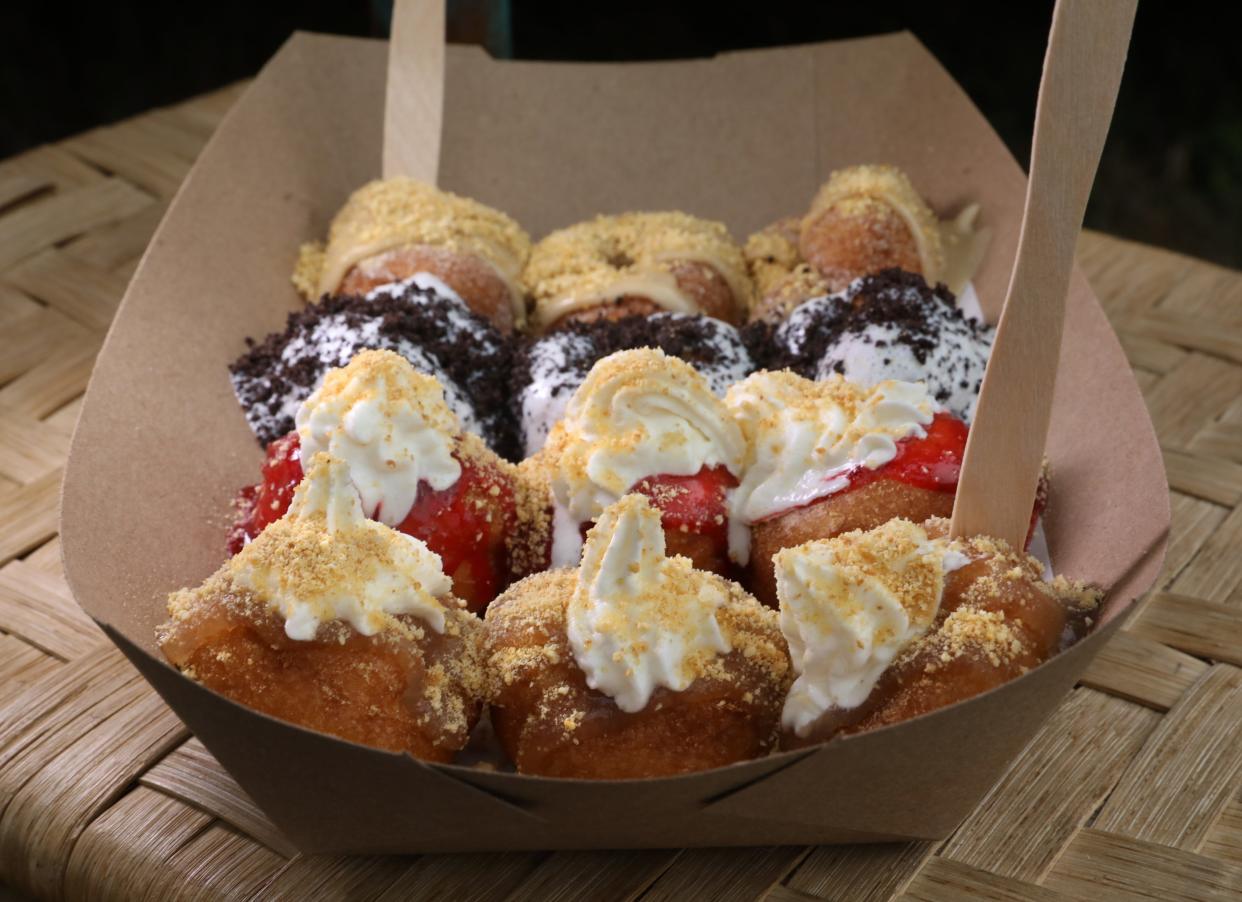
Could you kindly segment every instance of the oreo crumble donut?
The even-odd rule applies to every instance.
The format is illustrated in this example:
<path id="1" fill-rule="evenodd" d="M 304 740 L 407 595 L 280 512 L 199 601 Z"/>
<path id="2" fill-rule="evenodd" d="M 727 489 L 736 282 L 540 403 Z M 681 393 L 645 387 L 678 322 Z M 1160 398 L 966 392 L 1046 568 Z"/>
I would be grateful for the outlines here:
<path id="1" fill-rule="evenodd" d="M 546 332 L 572 320 L 588 320 L 660 312 L 700 313 L 735 324 L 744 320 L 754 292 L 741 250 L 721 223 L 697 218 L 681 212 L 641 213 L 632 212 L 616 216 L 603 216 L 553 232 L 533 247 L 523 277 L 534 302 L 533 326 Z"/>
<path id="2" fill-rule="evenodd" d="M 264 446 L 293 430 L 296 411 L 330 369 L 346 366 L 359 350 L 392 350 L 410 362 L 417 371 L 439 378 L 448 404 L 466 430 L 480 435 L 493 450 L 505 457 L 514 457 L 516 443 L 508 408 L 509 393 L 505 381 L 511 353 L 509 344 L 489 322 L 471 311 L 451 289 L 433 275 L 419 274 L 404 282 L 378 289 L 366 296 L 330 296 L 289 315 L 285 329 L 255 344 L 229 368 L 234 388 L 254 434 Z"/>
<path id="3" fill-rule="evenodd" d="M 836 373 L 866 389 L 886 380 L 925 381 L 934 399 L 959 418 L 971 421 L 996 330 L 963 314 L 945 285 L 930 286 L 921 276 L 894 268 L 855 280 L 842 292 L 810 300 L 797 307 L 780 326 L 754 322 L 743 331 L 758 364 L 772 370 L 787 368 L 804 377 L 821 380 Z"/>
<path id="4" fill-rule="evenodd" d="M 526 456 L 534 455 L 542 448 L 553 425 L 563 417 L 570 399 L 596 362 L 618 351 L 653 347 L 689 363 L 706 379 L 713 393 L 722 397 L 731 385 L 745 378 L 756 367 L 736 328 L 719 320 L 704 316 L 673 313 L 659 313 L 649 316 L 633 315 L 614 320 L 605 318 L 569 322 L 556 331 L 525 343 L 516 350 L 513 360 L 512 401 Z"/>

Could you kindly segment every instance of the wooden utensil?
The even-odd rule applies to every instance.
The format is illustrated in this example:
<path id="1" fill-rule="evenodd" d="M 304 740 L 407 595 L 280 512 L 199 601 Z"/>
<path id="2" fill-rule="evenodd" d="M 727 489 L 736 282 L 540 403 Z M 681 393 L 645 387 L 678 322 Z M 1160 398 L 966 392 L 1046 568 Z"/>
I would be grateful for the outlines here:
<path id="1" fill-rule="evenodd" d="M 1024 545 L 1041 470 L 1059 357 L 1069 281 L 1084 211 L 1110 123 L 1138 0 L 1057 0 L 1038 98 L 1028 186 L 1017 256 L 965 454 L 952 517 L 951 532 L 954 536 L 990 535 L 1007 540 L 1016 549 Z"/>
<path id="2" fill-rule="evenodd" d="M 445 50 L 445 3 L 441 0 L 398 0 L 394 3 L 389 52 L 382 158 L 383 177 L 407 176 L 436 184 L 441 139 Z"/>

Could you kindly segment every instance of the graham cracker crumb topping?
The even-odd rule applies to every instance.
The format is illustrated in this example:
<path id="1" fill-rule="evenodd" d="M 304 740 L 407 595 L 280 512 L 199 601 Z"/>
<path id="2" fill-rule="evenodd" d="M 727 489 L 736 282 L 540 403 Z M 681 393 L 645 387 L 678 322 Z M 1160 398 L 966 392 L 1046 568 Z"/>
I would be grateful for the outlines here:
<path id="1" fill-rule="evenodd" d="M 516 283 L 530 250 L 530 238 L 514 220 L 499 211 L 471 199 L 458 196 L 408 177 L 372 181 L 353 193 L 332 222 L 317 291 L 331 293 L 351 267 L 367 257 L 401 246 L 430 245 L 477 256 L 491 265 L 507 281 Z"/>

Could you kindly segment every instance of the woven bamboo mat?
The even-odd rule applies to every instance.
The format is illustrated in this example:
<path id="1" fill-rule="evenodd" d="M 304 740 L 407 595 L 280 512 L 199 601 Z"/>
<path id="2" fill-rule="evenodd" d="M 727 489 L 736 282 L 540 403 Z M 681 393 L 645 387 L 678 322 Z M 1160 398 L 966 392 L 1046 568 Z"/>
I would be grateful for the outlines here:
<path id="1" fill-rule="evenodd" d="M 1155 591 L 1009 772 L 953 837 L 942 843 L 850 847 L 354 858 L 300 857 L 78 609 L 64 584 L 57 538 L 57 486 L 91 364 L 130 274 L 178 184 L 241 85 L 0 162 L 0 881 L 40 897 L 143 898 L 195 897 L 573 899 L 584 898 L 838 900 L 1059 899 L 1212 899 L 1242 896 L 1242 410 L 1242 274 L 1101 235 L 1084 235 L 1080 259 L 1121 334 L 1161 436 L 1173 490 L 1173 536 L 1166 569 Z"/>

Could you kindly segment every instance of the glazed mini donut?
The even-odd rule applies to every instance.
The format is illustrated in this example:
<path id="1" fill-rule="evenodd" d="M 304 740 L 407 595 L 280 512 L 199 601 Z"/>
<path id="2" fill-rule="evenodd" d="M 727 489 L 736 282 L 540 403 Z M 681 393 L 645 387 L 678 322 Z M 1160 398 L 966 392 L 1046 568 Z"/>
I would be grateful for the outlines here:
<path id="1" fill-rule="evenodd" d="M 363 513 L 427 544 L 440 558 L 456 594 L 471 611 L 481 611 L 525 567 L 514 547 L 532 540 L 541 520 L 526 520 L 524 530 L 518 530 L 518 510 L 529 508 L 515 468 L 487 448 L 477 436 L 462 431 L 436 379 L 416 372 L 404 358 L 390 351 L 363 351 L 345 367 L 328 371 L 319 387 L 297 410 L 297 430 L 269 445 L 261 483 L 240 493 L 237 521 L 230 535 L 230 550 L 235 553 L 283 517 L 303 476 L 301 460 L 327 450 L 341 459 L 361 493 Z M 543 521 L 541 541 L 546 543 L 547 525 Z"/>
<path id="2" fill-rule="evenodd" d="M 930 285 L 939 281 L 945 264 L 939 222 L 903 171 L 891 166 L 867 165 L 840 170 L 833 173 L 817 194 L 801 226 L 799 245 L 802 258 L 818 270 L 832 291 L 842 290 L 858 277 L 893 267 L 922 275 Z"/>
<path id="3" fill-rule="evenodd" d="M 553 426 L 543 450 L 523 466 L 544 475 L 552 502 L 553 541 L 550 560 L 555 567 L 576 566 L 586 530 L 607 506 L 630 492 L 644 493 L 661 512 L 670 552 L 688 556 L 699 569 L 732 575 L 730 548 L 741 540 L 728 511 L 728 498 L 739 477 L 746 446 L 741 432 L 704 377 L 689 364 L 650 347 L 616 352 L 595 363 L 570 399 L 563 418 Z"/>
<path id="4" fill-rule="evenodd" d="M 484 686 L 479 655 L 481 624 L 451 592 L 437 557 L 424 544 L 365 517 L 346 464 L 322 453 L 312 461 L 288 512 L 197 588 L 179 590 L 168 599 L 169 620 L 157 632 L 160 647 L 170 662 L 202 684 L 257 711 L 348 740 L 446 763 L 464 746 L 480 714 Z"/>
<path id="5" fill-rule="evenodd" d="M 302 251 L 292 280 L 309 300 L 328 293 L 364 294 L 380 285 L 401 281 L 423 271 L 439 278 L 463 299 L 470 308 L 492 322 L 501 332 L 509 332 L 525 323 L 525 300 L 519 278 L 530 251 L 530 238 L 511 218 L 494 209 L 406 177 L 373 181 L 354 192 L 332 222 L 326 247 L 308 246 Z"/>
<path id="6" fill-rule="evenodd" d="M 1017 677 L 1067 647 L 1087 632 L 1098 608 L 1100 593 L 1061 577 L 1045 583 L 1042 563 L 993 538 L 947 539 L 948 521 L 936 518 L 920 526 L 901 518 L 868 531 L 853 531 L 831 539 L 789 548 L 777 554 L 776 565 L 782 628 L 789 642 L 797 676 L 783 709 L 783 748 L 796 748 L 829 740 L 839 732 L 860 732 L 915 717 L 978 694 Z"/>
<path id="7" fill-rule="evenodd" d="M 572 320 L 612 319 L 664 310 L 682 313 L 702 313 L 734 324 L 743 320 L 754 293 L 741 251 L 721 223 L 704 220 L 679 212 L 606 215 L 552 233 L 535 245 L 523 276 L 534 300 L 533 326 L 545 331 Z"/>
<path id="8" fill-rule="evenodd" d="M 940 410 L 924 384 L 887 381 L 867 390 L 836 375 L 822 381 L 808 380 L 787 371 L 763 371 L 732 387 L 725 402 L 743 430 L 748 446 L 743 476 L 731 502 L 730 516 L 750 527 L 747 560 L 750 590 L 765 604 L 776 605 L 772 557 L 780 549 L 854 529 L 875 527 L 894 517 L 924 518 L 950 515 L 967 433 L 965 423 Z"/>
<path id="9" fill-rule="evenodd" d="M 656 777 L 706 769 L 760 756 L 771 750 L 782 701 L 790 679 L 788 655 L 774 615 L 729 580 L 693 569 L 686 558 L 667 556 L 658 512 L 642 496 L 630 495 L 608 509 L 591 530 L 580 568 L 545 571 L 516 584 L 490 607 L 485 620 L 484 655 L 492 722 L 501 745 L 520 773 L 572 778 L 613 779 Z"/>

